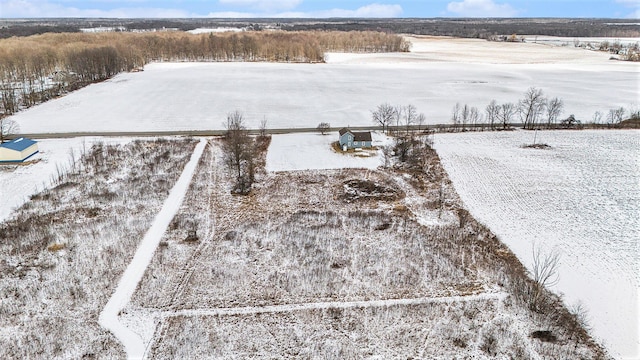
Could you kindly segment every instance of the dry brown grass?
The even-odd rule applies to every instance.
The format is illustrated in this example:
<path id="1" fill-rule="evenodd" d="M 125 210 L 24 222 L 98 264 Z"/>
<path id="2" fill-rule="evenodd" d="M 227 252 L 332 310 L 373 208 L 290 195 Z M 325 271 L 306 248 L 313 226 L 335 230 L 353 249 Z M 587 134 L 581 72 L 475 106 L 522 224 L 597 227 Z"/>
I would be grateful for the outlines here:
<path id="1" fill-rule="evenodd" d="M 532 346 L 541 357 L 597 357 L 603 351 L 585 335 L 568 330 L 567 317 L 545 316 L 532 312 L 518 294 L 530 281 L 522 264 L 496 237 L 461 208 L 435 157 L 431 166 L 434 175 L 410 180 L 412 184 L 419 181 L 429 183 L 410 185 L 402 173 L 356 169 L 288 172 L 262 175 L 249 197 L 233 197 L 228 194 L 228 186 L 217 170 L 217 151 L 214 145 L 204 158 L 179 216 L 196 220 L 203 238 L 198 246 L 183 244 L 181 231 L 169 231 L 163 240 L 169 245 L 158 250 L 133 300 L 132 312 L 139 307 L 164 310 L 234 308 L 239 307 L 426 297 L 466 296 L 495 291 L 507 293 L 505 300 L 464 304 L 399 306 L 391 308 L 307 310 L 264 315 L 256 314 L 225 316 L 170 316 L 161 322 L 151 346 L 153 356 L 188 354 L 201 357 L 281 355 L 294 348 L 300 351 L 290 356 L 316 356 L 357 357 L 377 355 L 392 357 L 422 357 L 461 356 L 479 351 L 490 356 L 528 357 Z M 442 220 L 438 226 L 423 226 L 418 223 L 418 216 L 435 216 L 436 212 L 421 213 L 420 203 L 434 201 L 435 192 L 420 189 L 439 189 L 444 184 L 446 189 Z M 365 193 L 378 193 L 378 183 L 389 189 L 402 189 L 408 196 L 399 198 L 365 197 L 352 203 L 344 202 L 345 184 L 354 184 Z M 532 343 L 529 332 L 550 328 L 561 343 Z M 560 300 L 547 293 L 551 305 L 562 308 Z"/>

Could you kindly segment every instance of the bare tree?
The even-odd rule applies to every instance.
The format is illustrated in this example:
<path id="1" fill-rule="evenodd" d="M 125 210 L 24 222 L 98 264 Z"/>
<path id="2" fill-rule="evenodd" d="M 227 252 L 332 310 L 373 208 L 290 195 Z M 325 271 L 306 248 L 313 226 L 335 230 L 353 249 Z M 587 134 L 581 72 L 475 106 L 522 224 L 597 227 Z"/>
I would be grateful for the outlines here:
<path id="1" fill-rule="evenodd" d="M 482 115 L 479 111 L 477 107 L 470 107 L 469 114 L 469 122 L 473 127 L 475 129 L 477 125 L 482 119 Z"/>
<path id="2" fill-rule="evenodd" d="M 14 120 L 3 117 L 0 116 L 0 143 L 3 143 L 5 141 L 6 137 L 15 134 L 19 132 L 19 128 L 18 124 Z"/>
<path id="3" fill-rule="evenodd" d="M 426 121 L 426 117 L 424 113 L 419 113 L 416 120 L 416 124 L 418 125 L 418 132 L 421 132 Z"/>
<path id="4" fill-rule="evenodd" d="M 498 119 L 500 115 L 500 106 L 498 105 L 496 100 L 494 99 L 489 103 L 485 109 L 486 117 L 487 121 L 489 125 L 492 130 L 495 128 L 495 123 L 498 122 Z"/>
<path id="5" fill-rule="evenodd" d="M 511 103 L 505 103 L 501 105 L 500 110 L 500 115 L 499 117 L 502 124 L 503 129 L 507 129 L 517 111 L 517 108 L 515 104 Z"/>
<path id="6" fill-rule="evenodd" d="M 592 120 L 594 124 L 599 124 L 601 122 L 602 118 L 602 113 L 599 111 L 595 111 L 593 115 Z"/>
<path id="7" fill-rule="evenodd" d="M 460 103 L 456 103 L 452 111 L 452 115 L 451 119 L 454 126 L 454 128 L 458 128 L 461 121 L 461 116 L 460 111 L 461 113 Z"/>
<path id="8" fill-rule="evenodd" d="M 263 138 L 266 137 L 267 131 L 267 120 L 266 116 L 260 121 L 259 130 L 259 136 Z"/>
<path id="9" fill-rule="evenodd" d="M 381 126 L 383 130 L 388 132 L 388 128 L 391 123 L 396 117 L 396 108 L 388 103 L 385 103 L 378 106 L 375 111 L 372 111 L 372 117 L 373 121 Z"/>
<path id="10" fill-rule="evenodd" d="M 396 105 L 394 108 L 394 114 L 393 112 L 395 123 L 395 132 L 397 133 L 399 132 L 400 124 L 400 123 L 402 119 L 402 115 L 404 110 L 403 106 L 399 105 Z"/>
<path id="11" fill-rule="evenodd" d="M 410 104 L 403 107 L 402 117 L 403 119 L 403 124 L 405 128 L 407 135 L 410 131 L 410 127 L 414 124 L 415 124 L 417 120 L 419 115 L 418 116 L 417 110 L 415 106 L 411 104 Z"/>
<path id="12" fill-rule="evenodd" d="M 238 194 L 248 194 L 254 181 L 255 171 L 255 161 L 256 153 L 253 139 L 249 135 L 244 123 L 244 119 L 242 113 L 237 110 L 227 115 L 225 127 L 226 131 L 223 148 L 226 164 L 235 181 L 235 184 L 232 192 Z"/>
<path id="13" fill-rule="evenodd" d="M 547 128 L 551 128 L 557 121 L 558 118 L 561 114 L 563 110 L 564 106 L 563 100 L 557 97 L 553 97 L 555 98 L 548 100 L 546 105 L 547 123 Z"/>
<path id="14" fill-rule="evenodd" d="M 610 125 L 614 125 L 618 124 L 622 121 L 624 116 L 625 111 L 626 110 L 622 107 L 619 108 L 610 110 L 607 117 L 607 120 Z"/>
<path id="15" fill-rule="evenodd" d="M 537 125 L 540 116 L 543 111 L 546 104 L 546 100 L 541 89 L 532 87 L 527 90 L 524 98 L 519 103 L 519 109 L 522 119 L 523 124 L 525 129 L 534 129 Z"/>
<path id="16" fill-rule="evenodd" d="M 534 293 L 532 295 L 531 304 L 535 309 L 544 290 L 556 285 L 559 281 L 559 276 L 558 271 L 560 263 L 560 255 L 558 252 L 554 251 L 547 253 L 543 253 L 541 249 L 534 245 L 532 255 L 533 253 L 532 274 L 535 285 Z"/>
<path id="17" fill-rule="evenodd" d="M 326 122 L 322 122 L 317 126 L 317 130 L 321 132 L 322 135 L 325 135 L 330 129 L 330 124 Z"/>
<path id="18" fill-rule="evenodd" d="M 466 104 L 461 108 L 460 115 L 461 120 L 462 124 L 462 130 L 463 132 L 466 131 L 466 126 L 469 121 L 470 113 L 470 109 L 468 105 Z"/>

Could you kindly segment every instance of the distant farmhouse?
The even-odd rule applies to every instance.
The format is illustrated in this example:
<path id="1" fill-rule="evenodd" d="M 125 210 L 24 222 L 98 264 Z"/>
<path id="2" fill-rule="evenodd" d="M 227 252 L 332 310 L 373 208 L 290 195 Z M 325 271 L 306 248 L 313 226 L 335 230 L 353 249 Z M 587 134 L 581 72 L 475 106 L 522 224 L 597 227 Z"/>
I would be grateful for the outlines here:
<path id="1" fill-rule="evenodd" d="M 26 138 L 18 138 L 11 141 L 0 144 L 0 163 L 12 163 L 23 162 L 38 152 L 38 145 L 36 141 Z"/>
<path id="2" fill-rule="evenodd" d="M 371 132 L 354 132 L 347 128 L 342 128 L 339 132 L 339 143 L 341 148 L 345 151 L 349 149 L 362 148 L 372 148 L 372 139 Z"/>

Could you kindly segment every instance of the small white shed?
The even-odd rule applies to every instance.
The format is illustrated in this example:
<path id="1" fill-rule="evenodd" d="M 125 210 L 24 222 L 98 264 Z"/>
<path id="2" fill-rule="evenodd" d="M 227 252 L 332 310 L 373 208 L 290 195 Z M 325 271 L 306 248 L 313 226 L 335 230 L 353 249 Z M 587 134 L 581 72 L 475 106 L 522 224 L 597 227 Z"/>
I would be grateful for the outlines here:
<path id="1" fill-rule="evenodd" d="M 0 144 L 0 163 L 13 162 L 23 162 L 31 157 L 37 153 L 38 153 L 38 145 L 36 141 L 26 138 L 18 138 L 13 140 Z"/>

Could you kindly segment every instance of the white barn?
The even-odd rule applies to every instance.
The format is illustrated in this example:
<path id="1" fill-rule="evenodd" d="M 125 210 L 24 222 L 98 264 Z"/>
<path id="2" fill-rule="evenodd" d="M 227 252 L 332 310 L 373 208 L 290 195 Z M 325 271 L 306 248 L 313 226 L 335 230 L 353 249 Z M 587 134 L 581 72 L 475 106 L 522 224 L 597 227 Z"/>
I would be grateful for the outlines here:
<path id="1" fill-rule="evenodd" d="M 38 153 L 38 145 L 36 141 L 26 138 L 18 138 L 11 141 L 0 144 L 0 163 L 13 162 L 23 162 L 31 157 L 37 153 Z"/>

